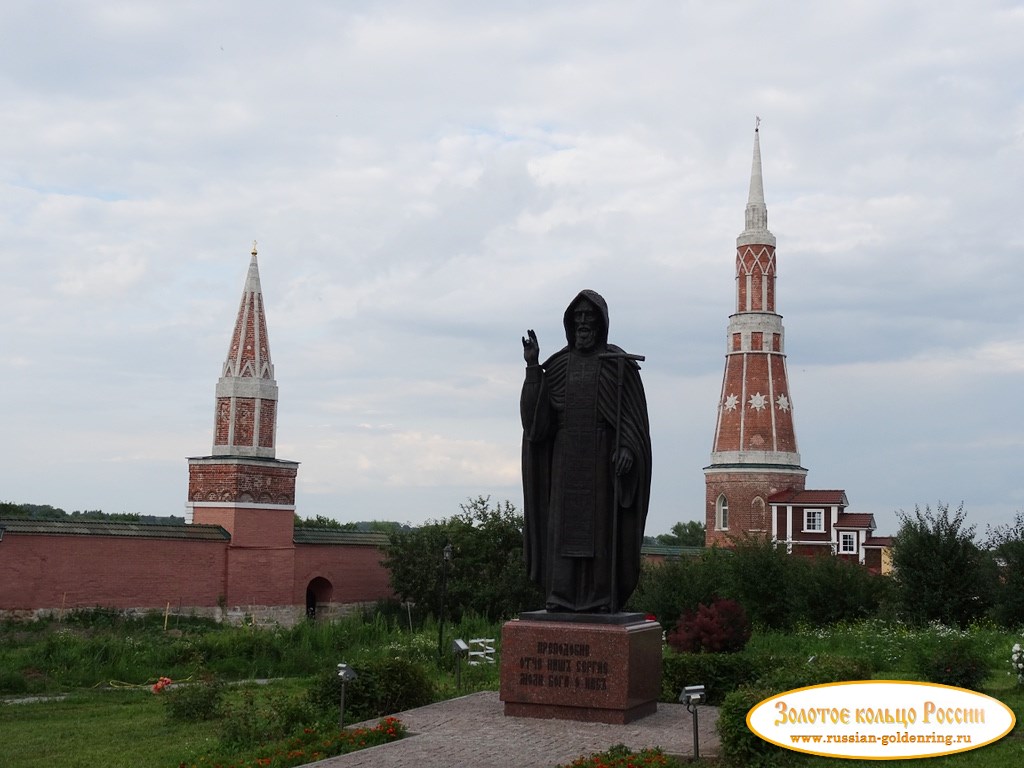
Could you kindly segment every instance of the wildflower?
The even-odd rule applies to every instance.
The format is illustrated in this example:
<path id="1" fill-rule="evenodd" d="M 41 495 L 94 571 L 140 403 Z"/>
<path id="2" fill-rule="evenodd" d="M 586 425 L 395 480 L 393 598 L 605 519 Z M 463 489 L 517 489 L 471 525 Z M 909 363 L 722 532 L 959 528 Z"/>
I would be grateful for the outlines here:
<path id="1" fill-rule="evenodd" d="M 1024 685 L 1024 651 L 1020 643 L 1015 643 L 1011 650 L 1011 657 L 1010 661 L 1012 666 L 1018 677 L 1018 684 Z"/>

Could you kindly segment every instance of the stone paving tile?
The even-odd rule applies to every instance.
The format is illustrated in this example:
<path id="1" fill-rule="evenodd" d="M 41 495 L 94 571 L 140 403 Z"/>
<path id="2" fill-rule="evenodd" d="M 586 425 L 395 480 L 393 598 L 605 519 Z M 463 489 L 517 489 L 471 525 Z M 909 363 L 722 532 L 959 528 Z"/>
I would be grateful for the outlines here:
<path id="1" fill-rule="evenodd" d="M 506 768 L 510 765 L 544 768 L 568 763 L 577 757 L 603 751 L 621 742 L 632 748 L 661 747 L 666 753 L 686 757 L 693 756 L 692 717 L 681 704 L 659 704 L 657 713 L 626 725 L 614 725 L 528 718 L 505 717 L 497 692 L 482 692 L 395 714 L 408 727 L 410 735 L 400 741 L 315 763 L 316 768 L 423 768 L 457 766 L 469 768 Z M 699 733 L 701 757 L 718 754 L 719 741 L 715 728 L 718 712 L 716 707 L 700 707 Z M 363 724 L 375 725 L 376 719 Z"/>

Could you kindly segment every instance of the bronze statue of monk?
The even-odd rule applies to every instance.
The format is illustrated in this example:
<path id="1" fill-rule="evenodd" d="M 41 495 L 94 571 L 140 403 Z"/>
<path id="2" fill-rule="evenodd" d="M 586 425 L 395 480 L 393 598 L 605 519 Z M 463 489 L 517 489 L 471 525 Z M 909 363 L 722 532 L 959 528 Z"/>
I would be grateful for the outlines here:
<path id="1" fill-rule="evenodd" d="M 607 343 L 609 318 L 606 301 L 594 291 L 584 290 L 571 302 L 563 317 L 568 345 L 542 363 L 536 334 L 530 329 L 523 341 L 526 374 L 521 396 L 521 414 L 523 427 L 524 547 L 529 575 L 543 589 L 548 612 L 617 613 L 636 587 L 651 481 L 651 442 L 646 400 L 636 361 L 644 359 Z"/>

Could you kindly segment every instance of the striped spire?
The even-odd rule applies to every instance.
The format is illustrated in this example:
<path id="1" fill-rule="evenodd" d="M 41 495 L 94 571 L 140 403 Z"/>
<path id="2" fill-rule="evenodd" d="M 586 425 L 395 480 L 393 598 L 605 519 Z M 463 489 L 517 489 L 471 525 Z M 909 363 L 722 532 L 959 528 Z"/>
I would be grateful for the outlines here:
<path id="1" fill-rule="evenodd" d="M 802 489 L 807 470 L 801 467 L 793 419 L 793 403 L 789 387 L 782 318 L 776 307 L 776 239 L 767 227 L 767 208 L 764 198 L 759 132 L 756 126 L 744 231 L 736 239 L 735 312 L 730 315 L 726 337 L 726 358 L 710 465 L 704 468 L 706 480 L 706 518 L 709 544 L 723 543 L 728 535 L 768 531 L 767 498 L 782 489 Z"/>
<path id="2" fill-rule="evenodd" d="M 270 352 L 264 303 L 259 274 L 256 245 L 254 241 L 242 296 L 227 355 L 218 384 L 213 454 L 274 458 L 278 391 Z"/>

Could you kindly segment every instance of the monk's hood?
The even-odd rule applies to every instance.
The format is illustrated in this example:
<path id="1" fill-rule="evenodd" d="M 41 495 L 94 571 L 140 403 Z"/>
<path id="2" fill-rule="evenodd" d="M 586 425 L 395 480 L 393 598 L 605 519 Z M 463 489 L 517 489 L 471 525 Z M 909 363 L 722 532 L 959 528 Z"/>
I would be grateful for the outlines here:
<path id="1" fill-rule="evenodd" d="M 598 348 L 604 347 L 607 343 L 609 323 L 609 315 L 607 303 L 602 296 L 595 291 L 586 288 L 578 294 L 569 304 L 564 314 L 563 323 L 569 348 L 575 349 L 575 324 L 573 314 L 574 308 L 581 298 L 585 298 L 598 309 L 601 316 L 601 327 L 597 329 Z"/>

